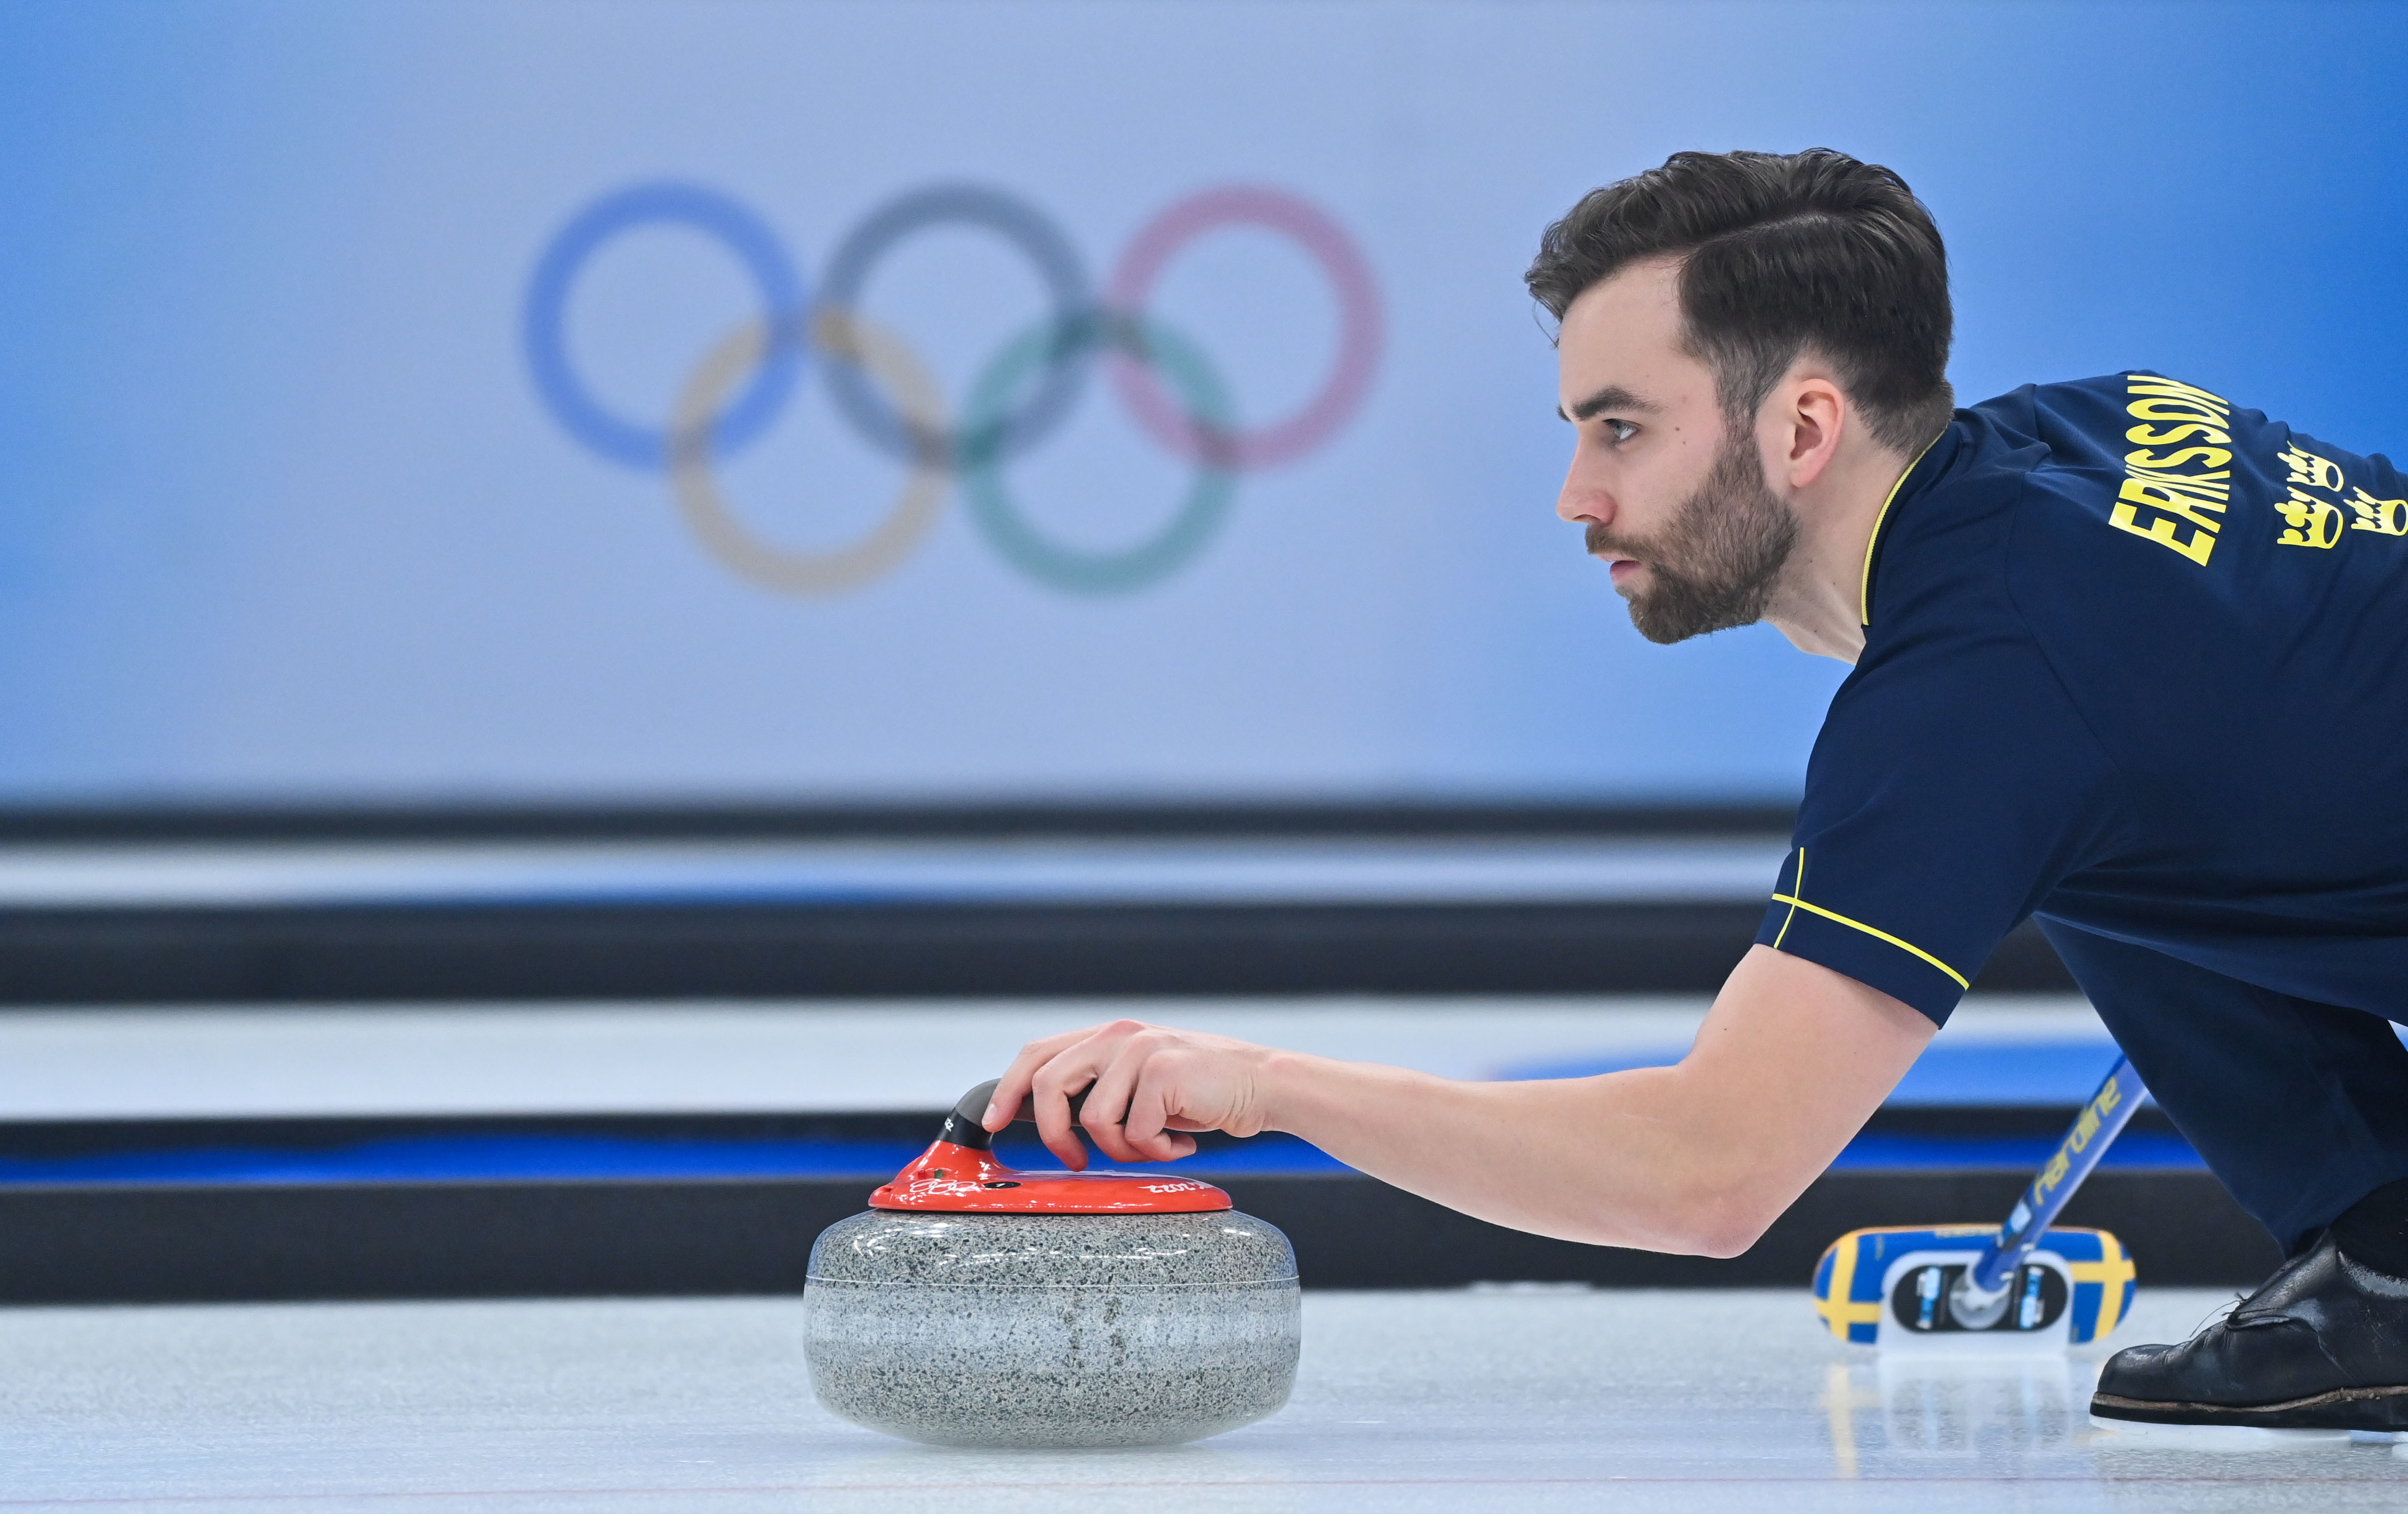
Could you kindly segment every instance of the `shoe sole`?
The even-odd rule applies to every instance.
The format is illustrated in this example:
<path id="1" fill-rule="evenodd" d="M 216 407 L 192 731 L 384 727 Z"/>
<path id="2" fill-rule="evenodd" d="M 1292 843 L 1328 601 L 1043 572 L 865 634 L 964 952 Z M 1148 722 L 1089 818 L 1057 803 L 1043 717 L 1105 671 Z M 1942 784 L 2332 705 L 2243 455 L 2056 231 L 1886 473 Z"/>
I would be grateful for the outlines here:
<path id="1" fill-rule="evenodd" d="M 2249 1406 L 2136 1400 L 2104 1393 L 2094 1394 L 2090 1411 L 2095 1420 L 2177 1426 L 2250 1427 L 2273 1430 L 2408 1432 L 2408 1385 L 2385 1387 L 2342 1389 L 2286 1402 Z"/>
<path id="2" fill-rule="evenodd" d="M 2346 1449 L 2360 1441 L 2392 1441 L 2394 1433 L 2339 1430 L 2284 1429 L 2251 1426 L 2164 1423 L 2110 1418 L 2089 1415 L 2089 1426 L 2101 1433 L 2088 1441 L 2093 1448 L 2194 1451 L 2218 1453 L 2258 1453 Z"/>

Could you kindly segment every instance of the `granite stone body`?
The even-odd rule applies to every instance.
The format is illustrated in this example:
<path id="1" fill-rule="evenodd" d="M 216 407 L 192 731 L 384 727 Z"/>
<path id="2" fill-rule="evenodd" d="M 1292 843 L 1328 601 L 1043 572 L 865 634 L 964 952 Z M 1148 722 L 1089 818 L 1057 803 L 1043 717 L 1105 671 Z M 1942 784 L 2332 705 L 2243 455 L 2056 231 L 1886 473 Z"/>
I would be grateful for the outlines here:
<path id="1" fill-rule="evenodd" d="M 814 1245 L 806 1285 L 806 1359 L 814 1390 L 825 1407 L 858 1424 L 906 1438 L 944 1445 L 1057 1449 L 1181 1443 L 1232 1430 L 1275 1411 L 1288 1400 L 1300 1350 L 1300 1298 L 1293 1252 L 1278 1228 L 1241 1213 L 1049 1215 L 871 1211 L 832 1225 Z"/>

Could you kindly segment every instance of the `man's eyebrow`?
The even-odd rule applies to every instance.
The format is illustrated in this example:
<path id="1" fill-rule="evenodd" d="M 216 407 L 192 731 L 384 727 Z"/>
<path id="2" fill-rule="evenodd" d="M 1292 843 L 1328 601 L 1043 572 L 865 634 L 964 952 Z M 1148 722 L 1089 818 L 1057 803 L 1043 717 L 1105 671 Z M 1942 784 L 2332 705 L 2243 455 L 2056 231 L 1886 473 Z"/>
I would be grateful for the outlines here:
<path id="1" fill-rule="evenodd" d="M 1596 391 L 1572 406 L 1568 415 L 1559 406 L 1559 418 L 1574 421 L 1586 421 L 1609 410 L 1656 411 L 1658 407 L 1619 384 L 1610 384 Z"/>

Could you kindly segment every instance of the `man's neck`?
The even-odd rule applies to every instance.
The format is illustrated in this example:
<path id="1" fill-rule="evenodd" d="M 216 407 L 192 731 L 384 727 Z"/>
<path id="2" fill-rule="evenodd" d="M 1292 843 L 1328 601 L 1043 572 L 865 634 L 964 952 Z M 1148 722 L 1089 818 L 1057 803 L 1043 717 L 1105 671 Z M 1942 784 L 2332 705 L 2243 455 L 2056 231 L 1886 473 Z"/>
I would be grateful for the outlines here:
<path id="1" fill-rule="evenodd" d="M 1869 553 L 1888 505 L 1922 450 L 1908 457 L 1860 436 L 1848 442 L 1821 476 L 1788 500 L 1800 523 L 1800 535 L 1765 618 L 1802 651 L 1855 664 L 1865 647 Z"/>

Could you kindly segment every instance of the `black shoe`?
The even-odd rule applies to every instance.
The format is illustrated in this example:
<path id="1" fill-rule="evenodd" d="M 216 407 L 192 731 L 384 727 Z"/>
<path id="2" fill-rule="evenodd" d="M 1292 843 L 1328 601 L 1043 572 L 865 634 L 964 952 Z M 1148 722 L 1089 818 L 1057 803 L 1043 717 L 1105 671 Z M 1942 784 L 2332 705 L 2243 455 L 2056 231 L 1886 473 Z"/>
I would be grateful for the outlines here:
<path id="1" fill-rule="evenodd" d="M 2143 1345 L 2119 1351 L 2104 1365 L 2090 1410 L 2098 1419 L 2166 1424 L 2255 1426 L 2274 1429 L 2408 1431 L 2408 1280 L 2374 1271 L 2344 1256 L 2329 1231 L 2315 1246 L 2294 1257 L 2229 1315 L 2180 1345 Z"/>

